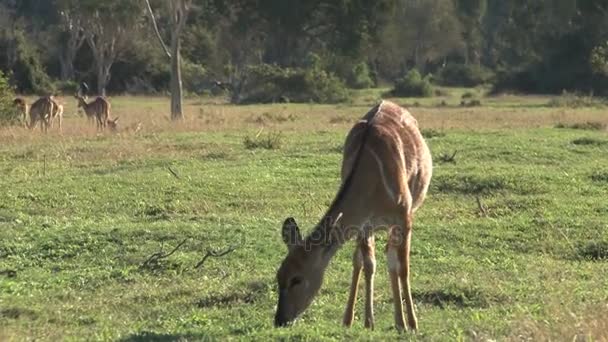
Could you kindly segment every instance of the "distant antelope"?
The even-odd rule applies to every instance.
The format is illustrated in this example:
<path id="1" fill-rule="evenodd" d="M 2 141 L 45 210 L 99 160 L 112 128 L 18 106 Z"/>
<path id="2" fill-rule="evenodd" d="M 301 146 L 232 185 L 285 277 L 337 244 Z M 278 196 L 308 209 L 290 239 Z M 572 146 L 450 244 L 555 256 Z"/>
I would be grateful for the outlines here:
<path id="1" fill-rule="evenodd" d="M 93 102 L 87 103 L 86 98 L 79 94 L 75 95 L 75 97 L 78 101 L 78 107 L 83 109 L 87 117 L 90 118 L 95 117 L 97 124 L 97 128 L 103 130 L 108 124 L 110 115 L 111 105 L 105 98 L 101 97 L 97 97 Z M 115 122 L 113 122 L 113 123 L 115 127 Z"/>
<path id="2" fill-rule="evenodd" d="M 365 315 L 365 327 L 374 328 L 373 304 L 373 280 L 376 266 L 374 232 L 383 229 L 388 230 L 387 259 L 393 298 L 395 326 L 399 330 L 404 330 L 406 319 L 403 312 L 402 294 L 405 298 L 408 327 L 415 330 L 417 326 L 410 286 L 410 249 L 413 215 L 423 202 L 429 185 L 432 173 L 432 161 L 430 152 L 418 128 L 416 119 L 406 110 L 388 101 L 383 101 L 366 114 L 350 131 L 345 142 L 341 176 L 342 184 L 333 202 L 314 230 L 307 238 L 303 239 L 294 218 L 285 219 L 282 231 L 283 240 L 288 245 L 288 253 L 277 272 L 279 298 L 274 322 L 276 326 L 284 326 L 296 319 L 311 303 L 321 286 L 325 270 L 338 249 L 349 239 L 356 237 L 358 241 L 353 260 L 353 271 L 350 292 L 343 320 L 345 327 L 352 324 L 361 270 L 364 271 L 366 288 Z"/>
<path id="3" fill-rule="evenodd" d="M 24 98 L 14 98 L 13 103 L 14 107 L 18 110 L 21 117 L 22 122 L 27 125 L 28 106 Z"/>
<path id="4" fill-rule="evenodd" d="M 29 129 L 34 129 L 37 125 L 40 121 L 42 131 L 47 132 L 52 120 L 54 113 L 57 113 L 57 109 L 55 107 L 55 102 L 50 96 L 46 96 L 40 98 L 31 104 L 29 112 L 30 116 L 30 122 L 28 126 Z"/>

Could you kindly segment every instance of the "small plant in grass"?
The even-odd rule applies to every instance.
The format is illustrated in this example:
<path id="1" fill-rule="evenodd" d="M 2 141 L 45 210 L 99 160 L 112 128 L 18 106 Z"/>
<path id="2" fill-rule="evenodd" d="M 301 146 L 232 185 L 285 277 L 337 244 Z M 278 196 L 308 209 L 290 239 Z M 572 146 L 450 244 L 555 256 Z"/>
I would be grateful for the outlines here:
<path id="1" fill-rule="evenodd" d="M 590 130 L 603 130 L 607 128 L 607 124 L 601 122 L 593 121 L 587 121 L 587 122 L 568 124 L 563 123 L 559 123 L 555 125 L 555 128 L 571 129 Z"/>
<path id="2" fill-rule="evenodd" d="M 599 182 L 608 183 L 608 170 L 598 170 L 600 171 L 596 171 L 591 175 L 591 179 L 596 182 Z"/>
<path id="3" fill-rule="evenodd" d="M 593 146 L 599 146 L 604 145 L 608 143 L 608 141 L 588 137 L 584 137 L 582 138 L 578 138 L 572 141 L 572 144 L 576 145 Z"/>
<path id="4" fill-rule="evenodd" d="M 269 133 L 263 136 L 261 136 L 261 130 L 258 134 L 252 137 L 246 136 L 243 141 L 245 148 L 250 150 L 257 149 L 262 149 L 273 150 L 280 149 L 282 142 L 282 137 L 281 133 Z"/>
<path id="5" fill-rule="evenodd" d="M 445 132 L 434 129 L 423 129 L 422 128 L 421 133 L 425 139 L 430 139 L 438 137 L 443 137 L 446 135 Z"/>
<path id="6" fill-rule="evenodd" d="M 470 99 L 476 97 L 476 95 L 472 92 L 468 91 L 463 94 L 462 93 L 461 99 Z"/>
<path id="7" fill-rule="evenodd" d="M 578 256 L 585 260 L 602 261 L 608 260 L 608 241 L 592 241 L 582 244 L 578 247 Z"/>

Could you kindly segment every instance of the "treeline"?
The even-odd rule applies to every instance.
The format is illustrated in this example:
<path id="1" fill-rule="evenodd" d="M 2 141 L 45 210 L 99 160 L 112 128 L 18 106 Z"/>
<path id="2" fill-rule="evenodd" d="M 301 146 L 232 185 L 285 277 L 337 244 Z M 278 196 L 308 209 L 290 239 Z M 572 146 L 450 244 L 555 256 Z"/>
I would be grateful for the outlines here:
<path id="1" fill-rule="evenodd" d="M 344 87 L 361 88 L 394 83 L 415 69 L 424 77 L 438 84 L 464 86 L 491 84 L 496 91 L 555 93 L 563 90 L 608 95 L 608 0 L 374 0 L 188 0 L 188 19 L 183 31 L 181 42 L 183 83 L 186 91 L 196 93 L 228 91 L 235 102 L 283 100 L 333 102 L 345 99 Z M 0 68 L 19 93 L 41 93 L 53 91 L 75 91 L 79 82 L 85 81 L 99 92 L 124 93 L 163 93 L 169 89 L 170 65 L 157 39 L 145 0 L 0 0 Z M 151 5 L 161 36 L 170 41 L 170 0 L 151 0 Z"/>

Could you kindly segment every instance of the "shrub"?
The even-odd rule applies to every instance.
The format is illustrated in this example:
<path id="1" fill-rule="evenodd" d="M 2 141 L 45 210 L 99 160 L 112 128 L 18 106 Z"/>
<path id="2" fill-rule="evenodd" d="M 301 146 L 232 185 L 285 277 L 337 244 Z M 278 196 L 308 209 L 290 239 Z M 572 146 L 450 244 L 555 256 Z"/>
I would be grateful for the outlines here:
<path id="1" fill-rule="evenodd" d="M 404 77 L 396 81 L 394 89 L 388 94 L 392 96 L 407 97 L 429 97 L 433 95 L 434 91 L 432 86 L 428 77 L 423 78 L 417 70 L 413 69 L 407 73 Z"/>
<path id="2" fill-rule="evenodd" d="M 571 108 L 594 107 L 601 107 L 605 105 L 604 102 L 591 96 L 580 95 L 563 91 L 561 95 L 554 97 L 548 102 L 547 106 L 552 107 L 567 107 Z"/>
<path id="3" fill-rule="evenodd" d="M 79 84 L 77 82 L 71 81 L 59 81 L 55 83 L 54 88 L 59 92 L 65 95 L 66 95 L 70 96 L 78 92 L 79 88 Z"/>
<path id="4" fill-rule="evenodd" d="M 441 85 L 450 86 L 473 87 L 491 82 L 495 76 L 492 71 L 482 66 L 478 65 L 451 64 L 441 69 L 441 70 L 437 79 Z"/>
<path id="5" fill-rule="evenodd" d="M 264 149 L 271 150 L 280 149 L 282 142 L 282 138 L 281 133 L 270 133 L 265 136 L 260 136 L 260 131 L 255 137 L 246 136 L 243 141 L 245 148 L 250 150 L 255 149 Z"/>
<path id="6" fill-rule="evenodd" d="M 232 98 L 233 102 L 242 103 L 301 102 L 334 103 L 342 102 L 348 99 L 348 91 L 342 81 L 313 63 L 312 65 L 306 68 L 285 68 L 274 65 L 264 64 L 248 66 L 244 79 L 234 92 Z"/>
<path id="7" fill-rule="evenodd" d="M 209 89 L 205 81 L 205 77 L 207 73 L 206 69 L 203 66 L 186 61 L 182 65 L 182 74 L 184 91 L 194 93 L 199 95 L 203 93 L 204 90 Z"/>
<path id="8" fill-rule="evenodd" d="M 366 62 L 361 62 L 353 66 L 349 75 L 347 81 L 348 86 L 352 88 L 359 89 L 371 88 L 375 84 L 371 77 L 370 71 L 368 66 Z"/>
<path id="9" fill-rule="evenodd" d="M 31 41 L 26 38 L 25 33 L 21 30 L 16 30 L 14 38 L 16 47 L 15 62 L 12 68 L 10 77 L 19 92 L 23 93 L 27 93 L 31 92 L 41 94 L 50 94 L 55 91 L 54 86 L 46 72 L 42 63 L 41 58 L 42 53 L 38 51 Z"/>
<path id="10" fill-rule="evenodd" d="M 4 74 L 0 70 L 0 126 L 5 126 L 15 124 L 19 122 L 21 118 L 20 114 L 13 104 L 14 94 L 13 89 L 9 86 L 8 81 Z"/>

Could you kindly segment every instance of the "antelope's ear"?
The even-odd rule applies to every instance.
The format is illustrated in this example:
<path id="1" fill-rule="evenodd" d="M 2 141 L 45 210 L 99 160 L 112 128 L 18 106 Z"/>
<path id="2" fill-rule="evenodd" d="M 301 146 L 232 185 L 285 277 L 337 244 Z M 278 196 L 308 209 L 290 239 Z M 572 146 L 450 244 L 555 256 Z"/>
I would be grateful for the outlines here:
<path id="1" fill-rule="evenodd" d="M 115 117 L 112 121 L 115 123 L 118 121 L 119 117 Z"/>
<path id="2" fill-rule="evenodd" d="M 289 250 L 290 250 L 302 243 L 302 237 L 298 226 L 294 218 L 290 217 L 284 221 L 282 228 L 282 238 Z"/>

